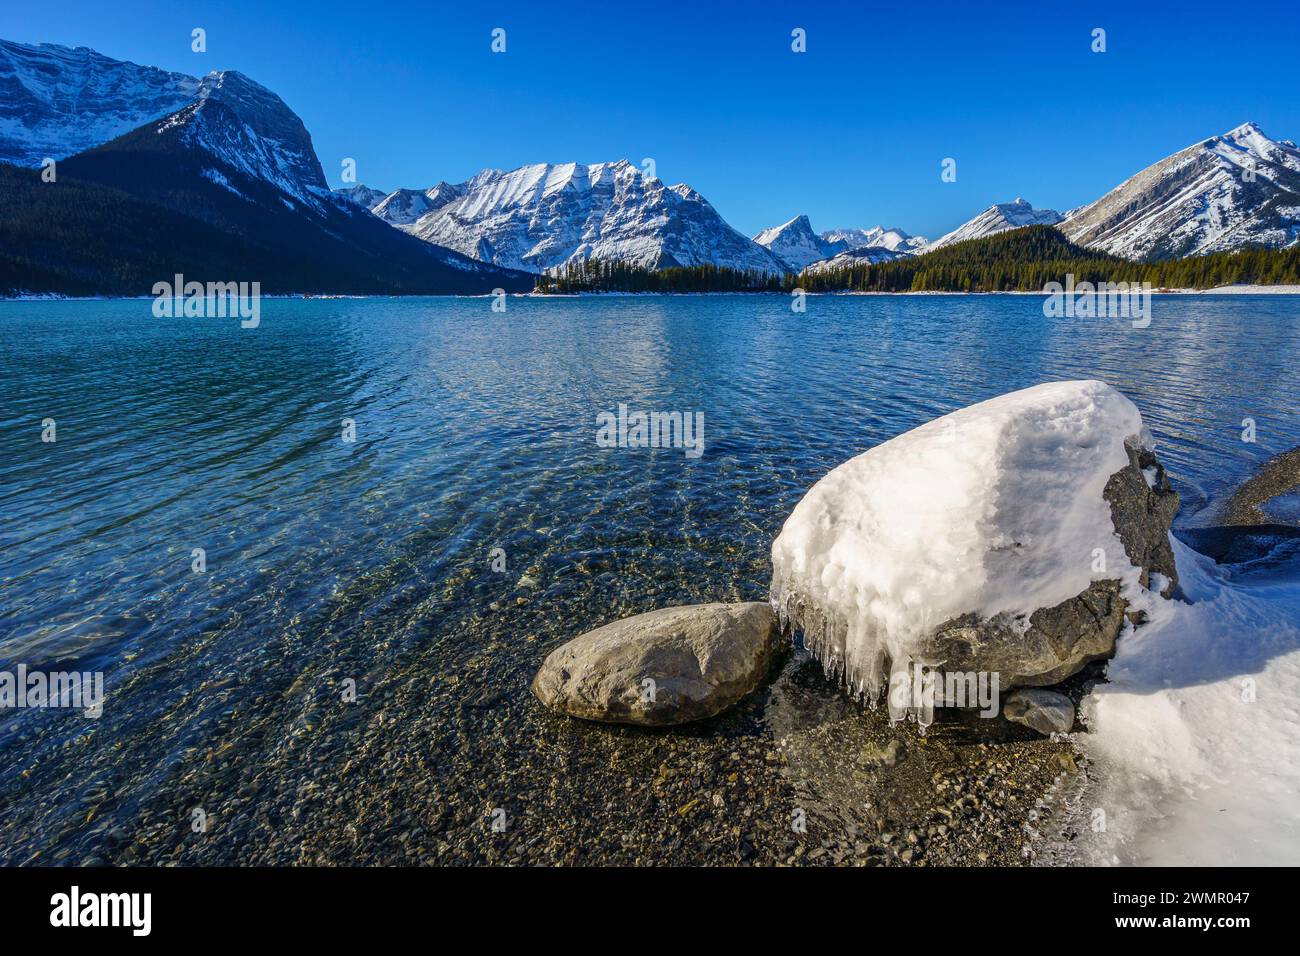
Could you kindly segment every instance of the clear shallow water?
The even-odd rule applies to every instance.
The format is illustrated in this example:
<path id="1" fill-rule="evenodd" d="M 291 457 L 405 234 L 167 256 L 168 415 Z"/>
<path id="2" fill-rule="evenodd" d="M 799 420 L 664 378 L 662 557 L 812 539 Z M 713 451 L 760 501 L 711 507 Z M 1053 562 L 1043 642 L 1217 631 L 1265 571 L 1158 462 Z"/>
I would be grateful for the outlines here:
<path id="1" fill-rule="evenodd" d="M 127 746 L 135 789 L 147 790 L 234 713 L 253 714 L 307 673 L 379 681 L 387 665 L 414 647 L 460 673 L 489 647 L 504 674 L 531 670 L 557 641 L 620 615 L 682 601 L 760 599 L 766 594 L 769 543 L 804 490 L 834 465 L 940 413 L 1042 380 L 1096 376 L 1116 385 L 1139 405 L 1184 503 L 1180 523 L 1198 522 L 1263 460 L 1300 443 L 1300 373 L 1295 360 L 1300 297 L 1156 297 L 1152 327 L 1135 331 L 1124 319 L 1044 319 L 1038 297 L 814 297 L 797 317 L 782 296 L 511 299 L 506 315 L 491 313 L 488 299 L 265 300 L 260 328 L 244 331 L 234 319 L 153 319 L 148 301 L 0 303 L 0 507 L 0 665 L 105 671 L 110 697 L 88 747 Z M 705 453 L 598 447 L 595 416 L 624 402 L 634 409 L 705 413 Z M 26 712 L 0 726 L 0 745 L 24 761 L 57 767 L 62 744 L 88 730 L 81 718 Z M 41 443 L 41 419 L 57 420 L 57 443 Z M 191 548 L 206 549 L 207 573 L 191 572 Z M 357 442 L 340 441 L 341 419 L 356 419 Z M 492 572 L 490 550 L 505 549 L 507 572 Z M 1240 440 L 1245 417 L 1256 420 L 1257 443 Z"/>

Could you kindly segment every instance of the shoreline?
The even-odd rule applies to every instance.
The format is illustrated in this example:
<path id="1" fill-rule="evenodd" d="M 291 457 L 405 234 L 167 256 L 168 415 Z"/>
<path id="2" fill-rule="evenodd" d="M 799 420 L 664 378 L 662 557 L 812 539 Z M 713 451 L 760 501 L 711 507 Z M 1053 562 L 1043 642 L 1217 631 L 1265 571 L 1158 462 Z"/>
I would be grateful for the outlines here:
<path id="1" fill-rule="evenodd" d="M 649 292 L 593 291 L 570 293 L 541 293 L 535 291 L 508 293 L 509 298 L 554 299 L 568 299 L 590 297 L 697 297 L 724 296 L 770 296 L 788 298 L 790 293 L 767 291 L 669 292 Z M 831 292 L 805 292 L 807 296 L 897 297 L 932 296 L 968 297 L 979 296 L 1051 296 L 1050 292 L 1013 290 L 1001 291 L 962 292 L 945 290 L 926 290 L 893 292 L 840 290 Z M 260 295 L 262 299 L 287 300 L 456 299 L 468 298 L 481 299 L 493 298 L 492 293 L 435 295 L 429 294 L 410 294 L 362 295 L 347 293 L 280 293 Z M 1153 290 L 1151 295 L 1300 295 L 1300 285 L 1242 285 L 1214 287 L 1209 289 L 1183 288 L 1164 288 Z M 39 302 L 150 301 L 156 297 L 149 295 L 127 296 L 96 295 L 92 296 L 67 296 L 55 294 L 34 294 L 15 296 L 0 295 L 0 302 L 34 303 Z"/>

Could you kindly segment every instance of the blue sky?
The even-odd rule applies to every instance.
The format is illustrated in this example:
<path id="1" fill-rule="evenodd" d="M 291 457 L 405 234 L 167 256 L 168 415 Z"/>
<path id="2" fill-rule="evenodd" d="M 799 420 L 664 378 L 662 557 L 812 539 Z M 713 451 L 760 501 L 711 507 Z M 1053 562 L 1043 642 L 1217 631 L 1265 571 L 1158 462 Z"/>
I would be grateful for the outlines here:
<path id="1" fill-rule="evenodd" d="M 1062 210 L 1091 200 L 1145 165 L 1200 139 L 1253 119 L 1273 138 L 1300 139 L 1300 103 L 1295 76 L 1300 3 L 1127 3 L 838 3 L 626 2 L 593 4 L 316 2 L 114 3 L 63 0 L 52 4 L 6 3 L 0 11 L 0 38 L 90 46 L 112 56 L 193 74 L 236 68 L 276 91 L 305 121 L 330 180 L 337 184 L 342 158 L 355 157 L 360 181 L 382 188 L 462 181 L 483 167 L 509 168 L 527 163 L 653 158 L 664 181 L 690 183 L 747 235 L 805 212 L 817 230 L 884 224 L 935 237 L 995 202 L 1017 197 Z M 807 31 L 807 53 L 792 53 L 790 33 L 797 26 Z M 190 30 L 207 30 L 208 52 L 191 52 Z M 507 53 L 489 51 L 494 27 L 506 29 Z M 957 182 L 941 182 L 941 161 L 957 159 Z M 1107 52 L 1091 53 L 1091 32 L 1106 29 Z"/>

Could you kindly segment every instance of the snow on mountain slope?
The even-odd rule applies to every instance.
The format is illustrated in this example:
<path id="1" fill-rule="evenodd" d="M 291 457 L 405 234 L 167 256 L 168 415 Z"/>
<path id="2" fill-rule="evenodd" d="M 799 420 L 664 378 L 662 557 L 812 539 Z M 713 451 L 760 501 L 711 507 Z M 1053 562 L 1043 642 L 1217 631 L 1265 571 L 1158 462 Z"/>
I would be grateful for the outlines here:
<path id="1" fill-rule="evenodd" d="M 39 166 L 46 157 L 60 159 L 81 152 L 184 107 L 199 97 L 200 81 L 194 77 L 116 60 L 84 47 L 72 48 L 55 44 L 30 45 L 0 40 L 0 161 L 26 167 Z"/>
<path id="2" fill-rule="evenodd" d="M 843 229 L 824 231 L 820 237 L 834 247 L 833 253 L 845 252 L 868 247 L 885 249 L 894 252 L 918 254 L 926 249 L 929 241 L 922 237 L 914 237 L 900 229 L 877 226 L 869 229 Z"/>
<path id="3" fill-rule="evenodd" d="M 237 169 L 264 180 L 291 195 L 314 204 L 320 191 L 329 188 L 303 122 L 275 93 L 235 71 L 212 72 L 200 79 L 110 58 L 84 47 L 74 49 L 52 44 L 29 45 L 0 41 L 0 161 L 29 166 L 39 165 L 46 156 L 61 159 L 95 147 L 164 117 L 171 117 L 163 128 L 182 123 L 188 139 Z M 210 102 L 220 102 L 227 110 L 207 109 Z"/>
<path id="4" fill-rule="evenodd" d="M 804 272 L 813 274 L 845 268 L 891 261 L 909 257 L 910 253 L 896 252 L 880 246 L 869 246 L 837 253 L 833 256 L 810 263 L 804 268 Z"/>
<path id="5" fill-rule="evenodd" d="M 328 192 L 328 186 L 309 134 L 300 118 L 273 92 L 235 71 L 209 73 L 201 80 L 198 101 L 193 108 L 177 114 L 177 120 L 189 123 L 187 134 L 192 141 L 246 174 L 265 180 L 286 193 L 313 204 L 317 203 L 320 192 Z M 208 108 L 209 102 L 218 102 L 229 109 L 213 110 Z"/>
<path id="6" fill-rule="evenodd" d="M 381 218 L 394 225 L 401 226 L 411 225 L 423 216 L 445 205 L 463 194 L 461 188 L 441 182 L 435 186 L 425 191 L 406 189 L 399 189 L 389 194 L 373 207 L 372 211 Z"/>
<path id="7" fill-rule="evenodd" d="M 935 249 L 953 243 L 982 237 L 1030 225 L 1056 225 L 1064 219 L 1058 211 L 1050 209 L 1036 209 L 1024 199 L 1017 198 L 1012 202 L 993 205 L 979 215 L 937 240 L 930 248 Z"/>
<path id="8" fill-rule="evenodd" d="M 793 272 L 799 272 L 811 263 L 832 256 L 837 249 L 814 233 L 806 215 L 800 215 L 779 226 L 766 229 L 753 237 L 755 242 L 766 248 L 783 261 Z"/>
<path id="9" fill-rule="evenodd" d="M 884 262 L 919 254 L 929 248 L 928 240 L 922 237 L 914 237 L 900 229 L 877 226 L 870 229 L 842 229 L 825 231 L 820 236 L 822 247 L 829 251 L 823 257 L 806 263 L 801 271 L 813 273 Z"/>
<path id="10" fill-rule="evenodd" d="M 334 190 L 334 194 L 368 211 L 385 199 L 388 194 L 381 190 L 372 188 L 360 183 L 349 187 L 341 187 Z"/>
<path id="11" fill-rule="evenodd" d="M 1060 228 L 1074 242 L 1133 259 L 1173 257 L 1221 251 L 1252 244 L 1283 248 L 1300 242 L 1300 151 L 1292 141 L 1272 141 L 1254 123 L 1246 123 L 1228 132 L 1197 143 L 1148 167 L 1092 203 L 1074 212 Z"/>
<path id="12" fill-rule="evenodd" d="M 422 194 L 431 207 L 412 222 L 403 221 L 416 206 L 405 199 L 390 210 L 387 197 L 373 212 L 412 235 L 497 265 L 537 272 L 587 258 L 624 261 L 647 268 L 708 264 L 773 273 L 788 271 L 781 259 L 730 227 L 700 194 L 684 184 L 669 187 L 657 179 L 648 179 L 626 160 L 596 164 L 535 164 L 508 171 L 485 169 L 467 182 L 453 186 L 441 183 Z"/>

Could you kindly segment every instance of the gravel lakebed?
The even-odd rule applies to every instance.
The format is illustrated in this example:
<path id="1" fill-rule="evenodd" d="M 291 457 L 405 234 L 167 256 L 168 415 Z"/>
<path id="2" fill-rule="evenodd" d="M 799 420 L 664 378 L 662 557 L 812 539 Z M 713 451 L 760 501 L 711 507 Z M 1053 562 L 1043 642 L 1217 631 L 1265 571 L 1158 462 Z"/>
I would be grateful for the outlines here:
<path id="1" fill-rule="evenodd" d="M 131 742 L 97 739 L 102 729 L 91 726 L 43 758 L 13 764 L 0 807 L 0 844 L 6 863 L 144 865 L 646 865 L 1020 865 L 1032 863 L 1055 806 L 1049 795 L 1087 772 L 1069 740 L 1053 741 L 1005 721 L 943 711 L 924 737 L 910 724 L 890 725 L 885 707 L 865 708 L 837 690 L 803 651 L 789 651 L 773 669 L 773 680 L 724 715 L 671 730 L 592 724 L 550 713 L 527 690 L 535 665 L 554 644 L 529 635 L 522 645 L 490 640 L 471 651 L 463 642 L 434 642 L 398 655 L 352 703 L 337 694 L 340 673 L 356 672 L 363 662 L 316 662 L 274 691 L 273 672 L 213 677 L 197 692 L 213 703 L 198 746 L 178 747 L 163 765 L 130 759 Z M 34 754 L 42 734 L 66 731 L 66 725 L 49 722 L 24 730 L 15 747 Z M 165 714 L 152 720 L 153 747 L 168 746 L 171 718 Z M 543 611 L 522 606 L 510 609 L 524 625 Z M 148 667 L 134 679 L 149 683 Z"/>

